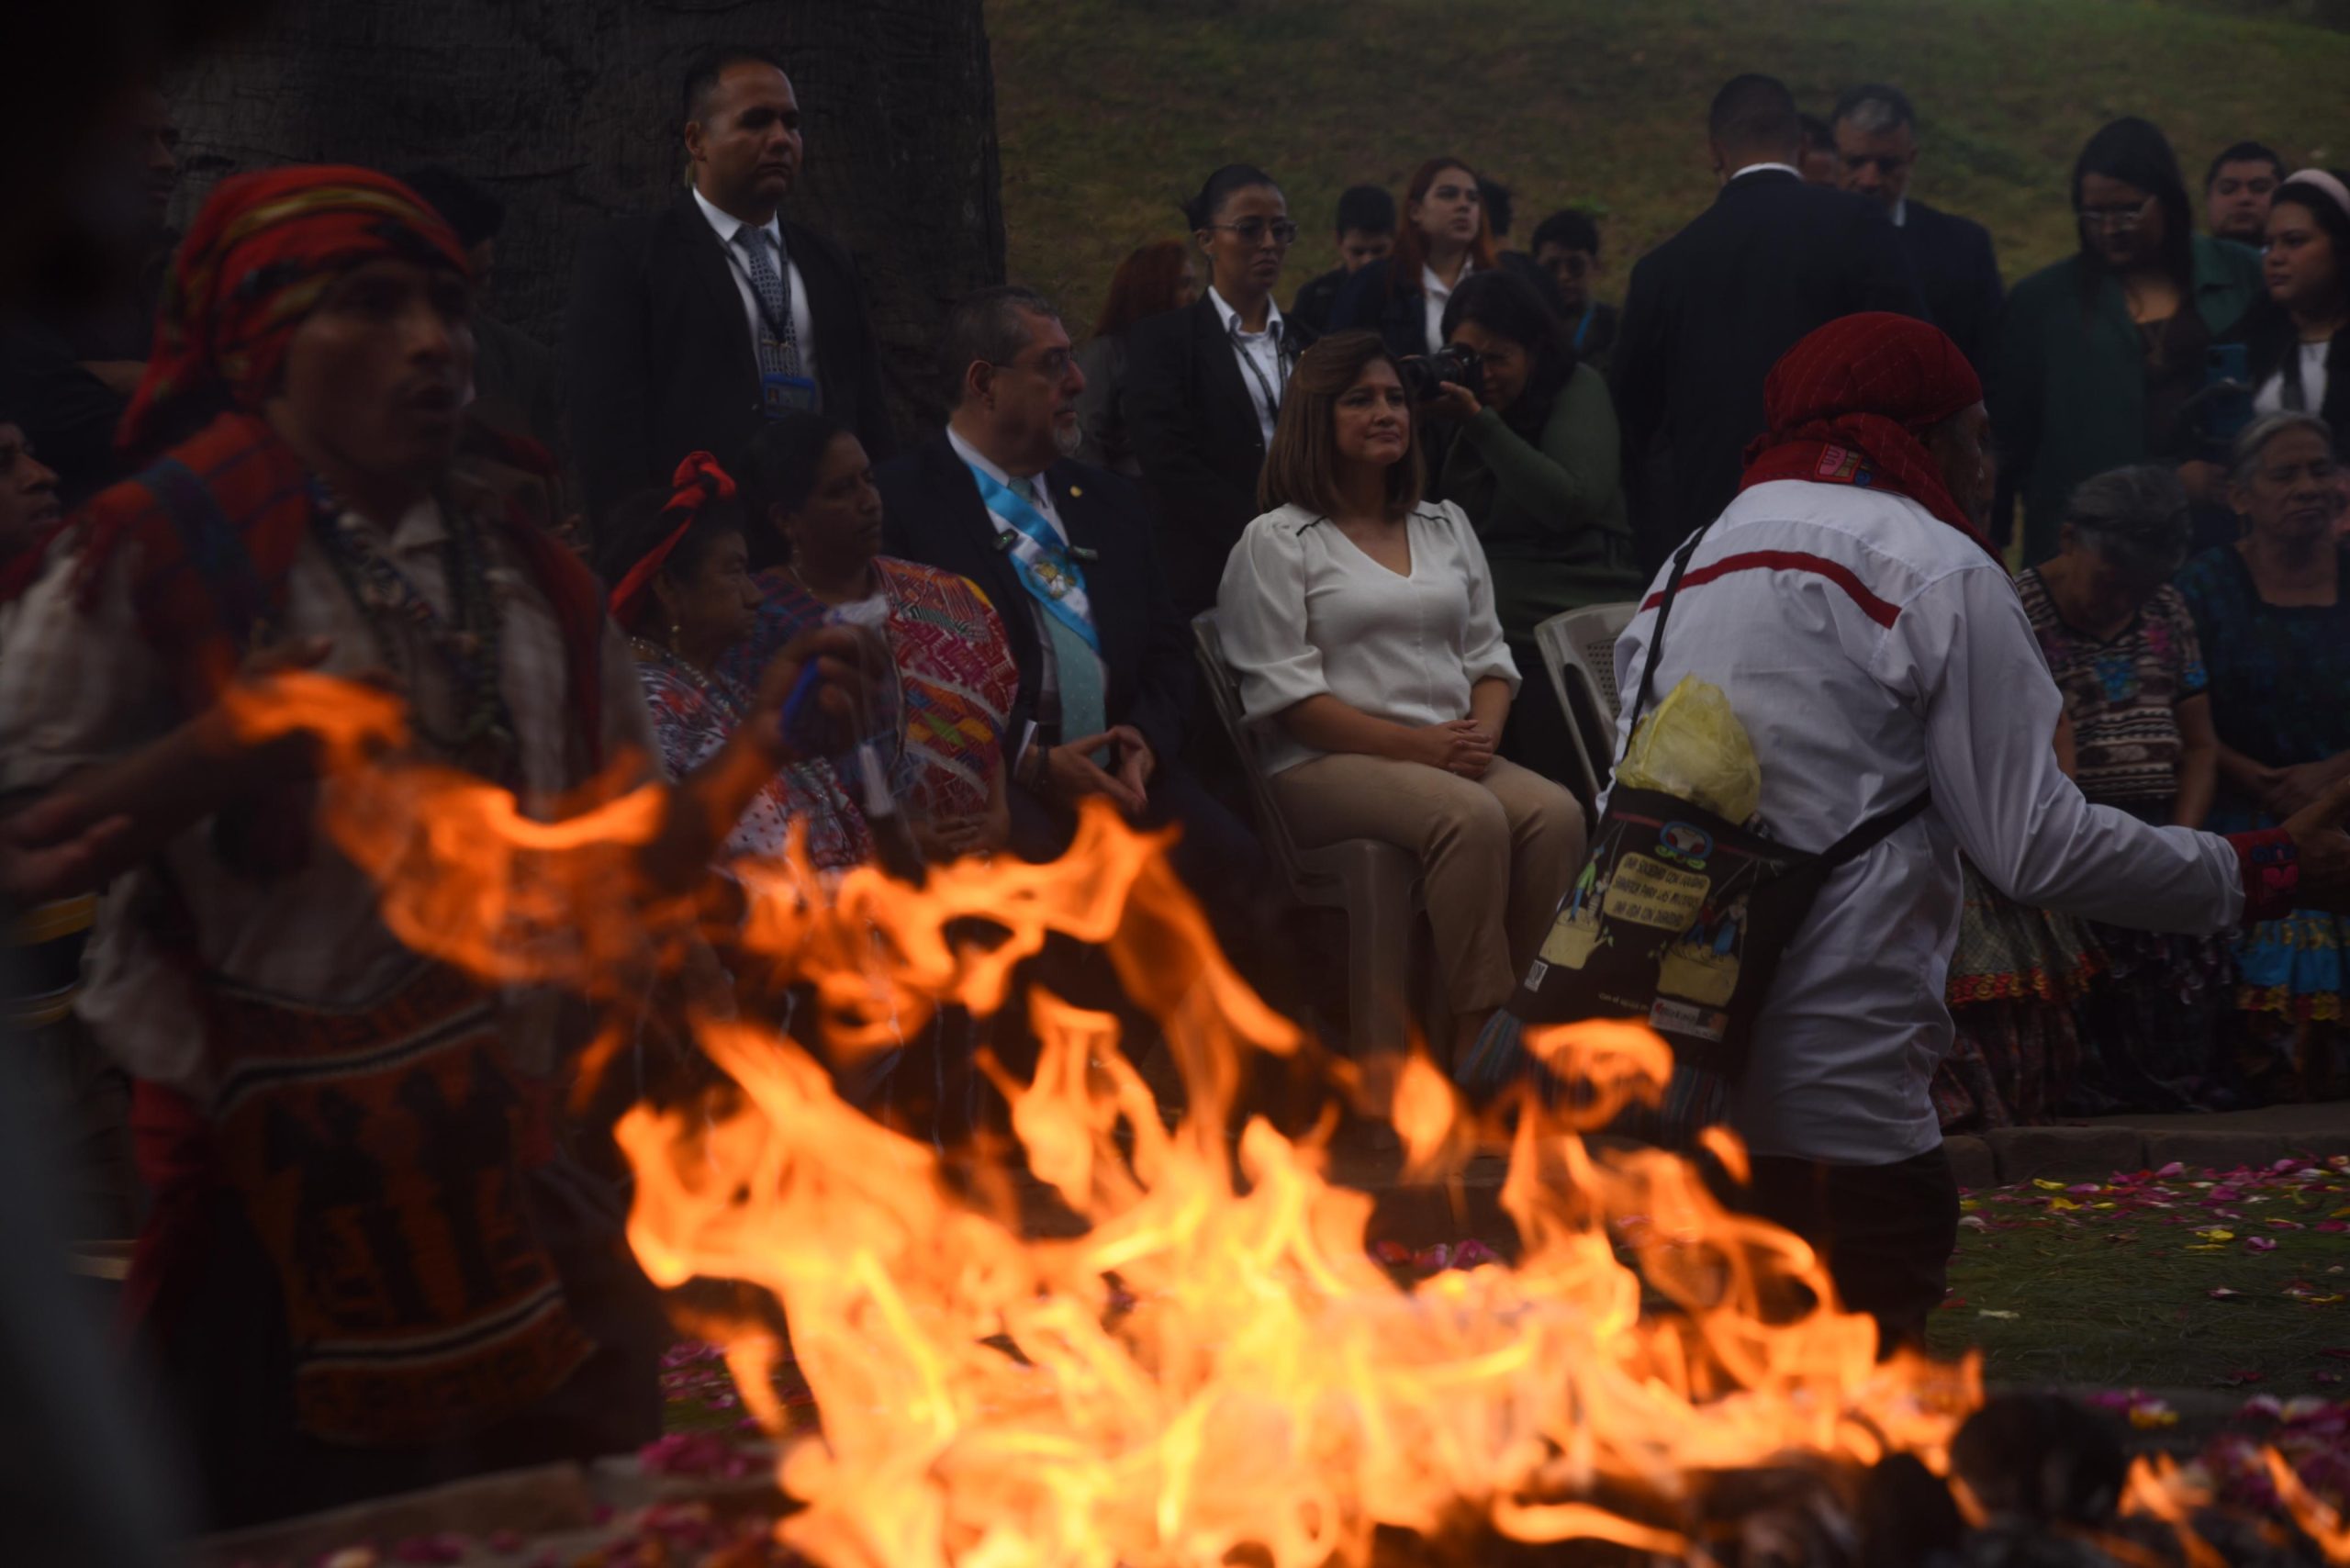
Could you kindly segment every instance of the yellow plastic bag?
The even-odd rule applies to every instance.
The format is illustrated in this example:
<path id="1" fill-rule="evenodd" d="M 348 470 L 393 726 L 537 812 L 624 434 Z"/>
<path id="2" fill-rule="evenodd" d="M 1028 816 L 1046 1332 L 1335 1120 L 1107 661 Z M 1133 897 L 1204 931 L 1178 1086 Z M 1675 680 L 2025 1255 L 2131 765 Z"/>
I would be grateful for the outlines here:
<path id="1" fill-rule="evenodd" d="M 1744 824 L 1757 810 L 1761 784 L 1759 765 L 1745 730 L 1720 688 L 1693 677 L 1684 677 L 1637 726 L 1615 778 L 1621 784 L 1676 795 L 1734 824 Z"/>

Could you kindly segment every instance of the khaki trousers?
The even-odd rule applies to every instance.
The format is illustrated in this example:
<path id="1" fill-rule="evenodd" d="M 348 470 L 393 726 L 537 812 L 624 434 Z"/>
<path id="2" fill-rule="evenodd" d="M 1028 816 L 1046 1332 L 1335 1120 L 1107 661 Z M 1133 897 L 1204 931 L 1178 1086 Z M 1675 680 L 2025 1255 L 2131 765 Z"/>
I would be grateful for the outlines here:
<path id="1" fill-rule="evenodd" d="M 1574 799 L 1558 784 L 1497 756 L 1483 778 L 1473 780 L 1423 764 L 1351 754 L 1330 754 L 1275 774 L 1271 783 L 1291 832 L 1300 845 L 1311 848 L 1346 838 L 1373 838 L 1416 854 L 1423 868 L 1424 896 L 1450 1011 L 1458 1015 L 1503 1005 L 1531 961 L 1559 903 L 1579 871 L 1586 845 L 1583 815 Z"/>

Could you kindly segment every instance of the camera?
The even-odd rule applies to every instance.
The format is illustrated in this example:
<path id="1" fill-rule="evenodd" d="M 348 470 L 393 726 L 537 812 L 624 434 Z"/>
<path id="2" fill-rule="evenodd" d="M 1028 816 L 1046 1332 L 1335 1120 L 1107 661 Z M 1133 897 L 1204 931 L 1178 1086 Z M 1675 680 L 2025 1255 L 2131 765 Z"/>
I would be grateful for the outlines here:
<path id="1" fill-rule="evenodd" d="M 1416 405 L 1435 401 L 1445 385 L 1459 385 L 1482 397 L 1482 355 L 1457 346 L 1448 346 L 1429 355 L 1406 357 L 1398 362 L 1398 370 L 1405 390 Z"/>

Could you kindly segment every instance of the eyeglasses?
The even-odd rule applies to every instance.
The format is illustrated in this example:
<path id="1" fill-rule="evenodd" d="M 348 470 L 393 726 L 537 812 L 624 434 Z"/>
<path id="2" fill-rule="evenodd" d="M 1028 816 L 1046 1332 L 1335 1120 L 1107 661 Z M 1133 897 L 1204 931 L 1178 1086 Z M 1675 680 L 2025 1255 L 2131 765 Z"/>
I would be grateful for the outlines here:
<path id="1" fill-rule="evenodd" d="M 988 362 L 997 368 L 1021 370 L 1032 370 L 1048 381 L 1058 381 L 1068 374 L 1073 360 L 1071 350 L 1063 348 L 1050 351 L 1032 364 L 1001 362 Z"/>
<path id="2" fill-rule="evenodd" d="M 1297 223 L 1287 219 L 1269 220 L 1252 218 L 1237 224 L 1210 224 L 1208 228 L 1233 232 L 1240 237 L 1244 243 L 1250 245 L 1260 243 L 1269 232 L 1277 244 L 1287 246 L 1297 241 L 1300 231 Z"/>
<path id="3" fill-rule="evenodd" d="M 1873 165 L 1883 178 L 1890 178 L 1899 174 L 1911 160 L 1909 155 L 1877 155 L 1858 154 L 1846 156 L 1842 160 L 1843 165 L 1849 171 L 1856 174 Z"/>
<path id="4" fill-rule="evenodd" d="M 2100 207 L 2082 207 L 2076 210 L 2078 220 L 2084 229 L 2131 232 L 2139 227 L 2155 198 L 2150 196 L 2137 203 Z"/>

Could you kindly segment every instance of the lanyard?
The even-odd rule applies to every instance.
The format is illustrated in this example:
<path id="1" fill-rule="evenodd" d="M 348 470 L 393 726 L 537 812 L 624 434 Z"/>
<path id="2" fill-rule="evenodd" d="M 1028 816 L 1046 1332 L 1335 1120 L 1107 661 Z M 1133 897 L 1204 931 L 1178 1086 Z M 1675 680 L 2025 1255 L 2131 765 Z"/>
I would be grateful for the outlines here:
<path id="1" fill-rule="evenodd" d="M 1239 327 L 1233 323 L 1230 331 L 1236 354 L 1263 395 L 1269 418 L 1277 422 L 1281 401 L 1281 391 L 1268 378 L 1253 353 L 1241 342 Z M 1276 338 L 1274 344 L 1276 362 L 1282 369 L 1282 382 L 1285 386 L 1288 361 L 1281 339 Z"/>

